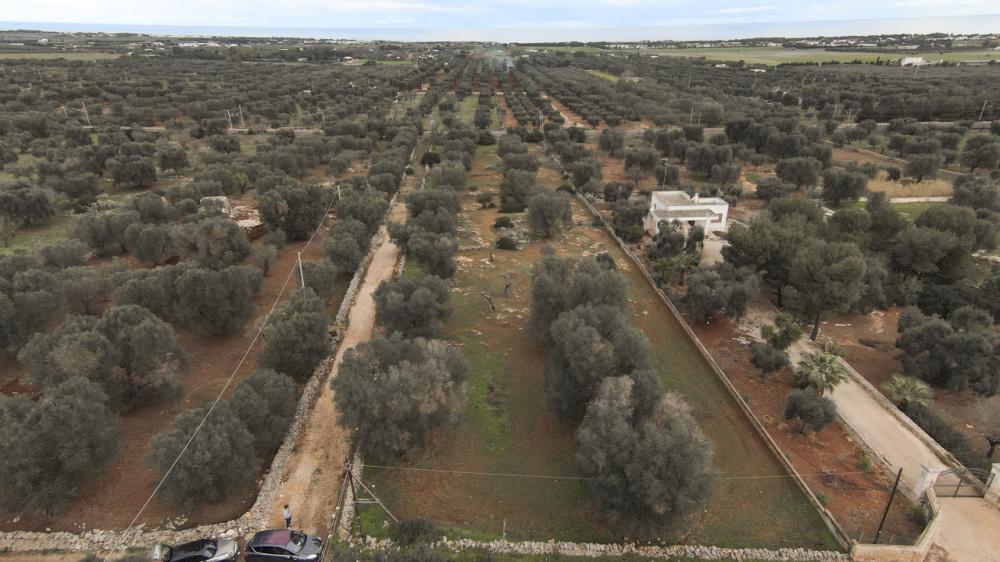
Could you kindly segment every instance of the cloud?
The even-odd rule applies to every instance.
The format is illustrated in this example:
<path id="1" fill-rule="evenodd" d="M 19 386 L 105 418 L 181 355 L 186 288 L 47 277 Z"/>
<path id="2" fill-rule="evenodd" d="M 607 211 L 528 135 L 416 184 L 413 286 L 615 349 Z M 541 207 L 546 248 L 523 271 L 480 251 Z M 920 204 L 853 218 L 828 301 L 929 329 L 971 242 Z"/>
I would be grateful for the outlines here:
<path id="1" fill-rule="evenodd" d="M 761 5 L 757 6 L 734 7 L 715 10 L 710 13 L 717 14 L 739 14 L 763 12 L 776 10 L 778 7 L 771 5 Z"/>

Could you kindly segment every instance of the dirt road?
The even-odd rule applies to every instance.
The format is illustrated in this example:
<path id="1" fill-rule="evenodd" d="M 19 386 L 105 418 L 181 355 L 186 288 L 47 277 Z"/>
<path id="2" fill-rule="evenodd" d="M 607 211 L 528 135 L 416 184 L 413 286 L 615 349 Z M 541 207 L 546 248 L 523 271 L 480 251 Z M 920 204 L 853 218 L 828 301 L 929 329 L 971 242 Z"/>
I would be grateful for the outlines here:
<path id="1" fill-rule="evenodd" d="M 318 396 L 305 431 L 288 465 L 286 476 L 275 493 L 275 502 L 270 511 L 269 524 L 276 527 L 283 527 L 282 511 L 284 504 L 289 503 L 293 518 L 293 527 L 326 537 L 349 451 L 349 435 L 338 424 L 333 391 L 327 383 Z M 399 248 L 389 239 L 384 225 L 379 232 L 379 243 L 348 315 L 347 326 L 331 368 L 330 380 L 335 377 L 344 352 L 371 338 L 375 328 L 375 307 L 372 294 L 381 282 L 391 278 L 400 255 Z M 389 214 L 389 221 L 404 221 L 407 212 L 400 196 Z M 419 176 L 409 176 L 400 191 L 405 194 L 421 181 Z"/>

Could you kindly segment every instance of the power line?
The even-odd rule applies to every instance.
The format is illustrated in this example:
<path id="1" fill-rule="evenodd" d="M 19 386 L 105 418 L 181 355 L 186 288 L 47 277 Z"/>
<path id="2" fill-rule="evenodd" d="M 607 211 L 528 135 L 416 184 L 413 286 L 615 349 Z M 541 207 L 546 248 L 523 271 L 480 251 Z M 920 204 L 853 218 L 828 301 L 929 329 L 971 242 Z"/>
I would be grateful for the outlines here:
<path id="1" fill-rule="evenodd" d="M 121 534 L 119 541 L 124 542 L 126 536 L 165 482 L 218 405 L 221 401 L 224 394 L 231 384 L 259 339 L 270 318 L 275 310 L 296 270 L 296 264 L 293 264 L 288 273 L 275 299 L 246 350 L 241 357 L 233 371 L 205 414 L 183 447 L 136 514 L 128 526 Z M 303 251 L 312 243 L 333 207 L 337 199 L 331 197 L 331 201 L 317 227 L 302 248 Z"/>
<path id="2" fill-rule="evenodd" d="M 591 477 L 560 475 L 546 475 L 515 473 L 483 472 L 462 470 L 442 469 L 365 464 L 364 468 L 370 468 L 405 471 L 437 473 L 472 476 L 527 478 L 563 480 L 595 480 L 596 478 Z M 723 480 L 740 480 L 763 479 L 794 478 L 793 474 L 755 475 L 740 475 L 720 473 L 712 473 L 717 478 Z M 866 474 L 866 471 L 846 471 L 844 472 L 823 472 L 811 474 L 800 474 L 800 477 Z"/>

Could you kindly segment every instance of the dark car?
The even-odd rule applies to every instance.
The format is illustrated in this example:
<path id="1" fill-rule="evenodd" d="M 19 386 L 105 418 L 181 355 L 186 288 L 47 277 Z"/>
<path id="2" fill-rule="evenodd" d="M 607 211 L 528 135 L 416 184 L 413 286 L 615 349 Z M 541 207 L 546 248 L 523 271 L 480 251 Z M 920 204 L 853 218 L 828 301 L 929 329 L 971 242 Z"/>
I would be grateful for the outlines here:
<path id="1" fill-rule="evenodd" d="M 175 546 L 157 545 L 153 551 L 153 559 L 165 562 L 235 562 L 239 554 L 238 546 L 235 540 L 226 538 L 219 538 L 215 539 L 203 539 Z"/>
<path id="2" fill-rule="evenodd" d="M 296 530 L 281 529 L 261 531 L 255 534 L 247 544 L 246 551 L 246 562 L 271 562 L 282 560 L 297 562 L 310 562 L 319 560 L 322 552 L 323 546 L 321 539 Z"/>

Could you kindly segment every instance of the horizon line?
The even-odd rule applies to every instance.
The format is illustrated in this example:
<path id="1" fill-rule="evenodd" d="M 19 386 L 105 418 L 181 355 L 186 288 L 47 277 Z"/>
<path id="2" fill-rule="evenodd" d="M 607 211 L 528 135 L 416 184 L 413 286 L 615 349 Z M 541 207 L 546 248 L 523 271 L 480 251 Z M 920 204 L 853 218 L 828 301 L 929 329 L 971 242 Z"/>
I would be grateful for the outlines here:
<path id="1" fill-rule="evenodd" d="M 654 25 L 613 26 L 583 25 L 576 26 L 462 27 L 332 27 L 279 26 L 131 23 L 0 21 L 0 32 L 33 31 L 52 33 L 131 33 L 139 35 L 179 37 L 233 37 L 244 31 L 243 36 L 267 38 L 334 39 L 315 33 L 330 32 L 359 33 L 354 37 L 347 35 L 335 39 L 419 42 L 487 42 L 522 43 L 545 42 L 553 43 L 631 41 L 717 41 L 779 38 L 790 39 L 829 37 L 857 37 L 877 35 L 980 34 L 1000 34 L 1000 14 L 981 14 L 946 17 L 866 18 L 853 18 L 822 20 L 792 20 L 712 23 L 685 23 Z M 888 30 L 881 32 L 836 33 L 819 31 L 801 35 L 754 33 L 748 29 L 746 35 L 721 35 L 729 28 L 736 26 L 747 28 L 785 27 L 794 26 L 815 27 L 862 23 L 870 25 L 889 22 L 898 24 L 926 22 L 936 23 L 942 28 L 934 31 L 914 31 Z M 518 40 L 481 38 L 473 39 L 448 38 L 449 33 L 493 32 L 498 34 L 516 32 L 520 33 L 545 32 L 557 35 L 606 31 L 611 36 L 626 30 L 636 33 L 634 38 L 577 39 L 573 38 Z M 720 35 L 713 37 L 676 38 L 640 36 L 641 33 L 693 30 L 709 31 L 713 29 L 718 30 Z M 440 38 L 402 39 L 389 37 L 400 32 L 409 33 L 415 36 L 441 34 Z M 994 31 L 983 31 L 983 18 L 996 18 Z M 966 20 L 970 25 L 964 30 L 960 30 L 953 25 Z M 373 32 L 386 33 L 384 37 L 369 35 Z M 156 29 L 173 30 L 178 32 L 157 32 Z M 250 33 L 254 31 L 268 31 L 263 35 Z M 6 28 L 11 25 L 31 27 Z M 951 25 L 943 24 L 941 20 L 947 20 Z M 221 31 L 235 33 L 229 36 Z"/>

